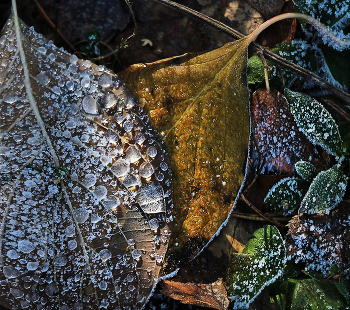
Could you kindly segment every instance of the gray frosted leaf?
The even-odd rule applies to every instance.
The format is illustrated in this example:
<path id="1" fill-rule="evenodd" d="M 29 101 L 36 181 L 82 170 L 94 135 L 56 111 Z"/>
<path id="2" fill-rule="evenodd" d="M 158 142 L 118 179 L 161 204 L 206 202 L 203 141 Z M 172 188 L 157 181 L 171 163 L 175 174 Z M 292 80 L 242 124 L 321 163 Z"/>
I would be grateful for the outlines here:
<path id="1" fill-rule="evenodd" d="M 311 163 L 303 161 L 300 161 L 295 164 L 295 166 L 296 172 L 305 180 L 311 182 L 313 179 L 317 174 L 316 168 L 311 164 Z"/>
<path id="2" fill-rule="evenodd" d="M 341 145 L 341 139 L 338 127 L 331 115 L 318 101 L 304 94 L 303 94 L 285 89 L 285 97 L 287 98 L 291 111 L 294 116 L 299 128 L 308 138 L 312 142 L 320 146 L 330 154 L 336 156 L 339 152 Z"/>
<path id="3" fill-rule="evenodd" d="M 272 187 L 265 198 L 264 203 L 264 208 L 265 212 L 275 212 L 283 214 L 285 216 L 290 215 L 295 209 L 299 207 L 304 195 L 305 194 L 310 183 L 305 181 L 301 179 L 293 178 L 284 178 Z"/>
<path id="4" fill-rule="evenodd" d="M 170 233 L 170 223 L 172 207 L 172 180 L 170 170 L 158 168 L 170 165 L 164 146 L 148 116 L 135 101 L 120 79 L 102 66 L 97 66 L 59 49 L 22 23 L 16 16 L 11 16 L 1 33 L 0 44 L 0 158 L 1 168 L 0 191 L 0 242 L 0 297 L 7 302 L 12 309 L 116 309 L 123 308 L 138 309 L 142 307 L 157 280 L 164 258 Z M 156 176 L 161 173 L 163 177 L 161 181 Z"/>
<path id="5" fill-rule="evenodd" d="M 336 165 L 325 171 L 320 172 L 315 178 L 311 184 L 304 198 L 301 203 L 299 213 L 307 213 L 311 214 L 318 213 L 323 213 L 328 214 L 342 199 L 345 193 L 347 185 L 348 179 L 341 169 L 340 165 Z"/>

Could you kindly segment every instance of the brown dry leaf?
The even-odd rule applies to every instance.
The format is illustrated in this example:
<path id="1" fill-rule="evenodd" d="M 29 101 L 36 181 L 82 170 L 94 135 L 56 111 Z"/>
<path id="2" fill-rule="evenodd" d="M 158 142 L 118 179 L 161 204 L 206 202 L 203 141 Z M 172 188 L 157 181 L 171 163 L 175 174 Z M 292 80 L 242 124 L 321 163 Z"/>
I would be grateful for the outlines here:
<path id="1" fill-rule="evenodd" d="M 211 238 L 226 218 L 243 180 L 249 134 L 248 93 L 245 74 L 246 70 L 248 40 L 244 38 L 213 51 L 195 56 L 187 55 L 168 59 L 149 64 L 134 65 L 119 74 L 131 90 L 145 107 L 165 142 L 167 149 L 170 154 L 173 174 L 175 211 L 171 245 L 173 250 L 182 250 L 179 260 L 185 260 L 187 256 L 194 256 L 198 250 L 182 248 L 189 238 L 196 238 L 201 246 Z"/>
<path id="2" fill-rule="evenodd" d="M 194 305 L 205 307 L 209 307 L 214 309 L 223 310 L 227 309 L 230 301 L 227 296 L 227 289 L 223 280 L 221 278 L 212 283 L 195 283 L 191 282 L 185 283 L 179 282 L 175 280 L 164 280 L 161 284 L 162 288 L 161 292 L 165 295 L 180 301 L 185 304 L 189 304 Z"/>
<path id="3" fill-rule="evenodd" d="M 272 92 L 265 90 L 257 90 L 252 97 L 252 122 L 254 138 L 252 141 L 254 147 L 251 153 L 254 170 L 260 170 L 260 174 L 275 174 L 294 175 L 294 164 L 300 160 L 310 161 L 318 169 L 327 169 L 329 162 L 329 156 L 319 147 L 314 146 L 299 129 L 289 109 L 287 99 L 279 92 Z M 258 148 L 261 157 L 259 162 L 258 160 L 259 156 L 256 147 Z M 264 165 L 260 165 L 262 160 Z"/>
<path id="4" fill-rule="evenodd" d="M 1 68 L 0 73 L 0 161 L 1 165 L 0 192 L 0 298 L 6 299 L 11 309 L 92 309 L 141 308 L 150 294 L 159 274 L 167 247 L 172 203 L 172 180 L 168 158 L 164 145 L 146 113 L 136 102 L 121 80 L 103 66 L 97 66 L 59 49 L 22 23 L 14 13 L 2 31 L 0 41 Z"/>

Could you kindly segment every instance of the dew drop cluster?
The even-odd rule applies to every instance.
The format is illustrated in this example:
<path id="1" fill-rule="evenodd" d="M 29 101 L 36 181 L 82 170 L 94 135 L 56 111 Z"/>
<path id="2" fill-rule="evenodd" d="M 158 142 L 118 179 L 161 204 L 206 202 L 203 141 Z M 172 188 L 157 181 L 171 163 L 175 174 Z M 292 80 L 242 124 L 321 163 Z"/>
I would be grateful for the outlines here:
<path id="1" fill-rule="evenodd" d="M 0 37 L 0 207 L 1 242 L 0 253 L 0 297 L 7 300 L 12 309 L 139 309 L 147 299 L 156 281 L 165 256 L 172 218 L 172 183 L 169 160 L 162 142 L 148 116 L 136 102 L 119 78 L 102 66 L 97 66 L 86 60 L 81 60 L 48 42 L 31 28 L 21 24 L 21 40 L 28 70 L 30 83 L 25 84 L 25 72 L 13 20 L 9 19 Z"/>

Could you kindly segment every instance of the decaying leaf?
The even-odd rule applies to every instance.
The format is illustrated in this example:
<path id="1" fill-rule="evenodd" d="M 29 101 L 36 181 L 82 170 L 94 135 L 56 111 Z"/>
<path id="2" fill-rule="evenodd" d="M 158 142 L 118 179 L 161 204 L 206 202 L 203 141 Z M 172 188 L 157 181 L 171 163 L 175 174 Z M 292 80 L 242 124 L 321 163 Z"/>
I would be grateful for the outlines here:
<path id="1" fill-rule="evenodd" d="M 7 300 L 12 309 L 115 309 L 119 307 L 141 308 L 157 279 L 167 247 L 172 201 L 172 182 L 168 158 L 163 145 L 147 114 L 140 108 L 119 78 L 104 68 L 82 60 L 56 47 L 22 23 L 14 13 L 7 22 L 0 40 L 1 69 L 0 74 L 0 161 L 1 165 L 0 198 L 1 207 L 0 220 L 0 262 L 1 298 Z"/>
<path id="2" fill-rule="evenodd" d="M 310 161 L 319 170 L 328 168 L 328 157 L 324 151 L 319 147 L 315 147 L 298 128 L 293 116 L 290 112 L 286 98 L 279 92 L 272 92 L 265 90 L 257 90 L 252 97 L 252 121 L 254 133 L 254 139 L 252 139 L 254 147 L 251 153 L 254 169 L 263 174 L 286 174 L 291 176 L 295 173 L 294 164 L 300 160 Z"/>
<path id="3" fill-rule="evenodd" d="M 350 222 L 348 213 L 344 211 L 349 209 L 349 203 L 342 202 L 344 212 L 338 212 L 332 215 L 318 215 L 320 214 L 310 215 L 304 214 L 293 218 L 289 224 L 289 231 L 285 238 L 286 248 L 288 259 L 293 259 L 297 262 L 302 262 L 306 264 L 307 269 L 321 271 L 324 277 L 328 277 L 330 267 L 334 264 L 338 265 L 343 275 L 348 279 L 350 275 L 350 237 L 349 228 Z"/>
<path id="4" fill-rule="evenodd" d="M 175 210 L 171 245 L 173 250 L 181 249 L 189 238 L 200 239 L 200 245 L 211 238 L 226 218 L 236 194 L 244 178 L 244 166 L 246 159 L 249 134 L 248 95 L 245 73 L 246 68 L 248 39 L 244 38 L 208 53 L 197 55 L 186 55 L 149 64 L 134 65 L 119 74 L 131 90 L 149 112 L 156 127 L 163 137 L 168 151 L 170 155 L 174 180 L 174 196 Z M 195 255 L 197 251 L 189 249 L 187 257 Z M 179 259 L 185 259 L 184 253 Z"/>
<path id="5" fill-rule="evenodd" d="M 179 300 L 183 303 L 188 304 L 211 308 L 221 310 L 226 310 L 229 304 L 229 300 L 227 296 L 227 289 L 223 280 L 224 279 L 219 279 L 212 283 L 194 283 L 192 282 L 184 283 L 172 280 L 164 280 L 162 283 L 162 293 L 177 300 Z"/>

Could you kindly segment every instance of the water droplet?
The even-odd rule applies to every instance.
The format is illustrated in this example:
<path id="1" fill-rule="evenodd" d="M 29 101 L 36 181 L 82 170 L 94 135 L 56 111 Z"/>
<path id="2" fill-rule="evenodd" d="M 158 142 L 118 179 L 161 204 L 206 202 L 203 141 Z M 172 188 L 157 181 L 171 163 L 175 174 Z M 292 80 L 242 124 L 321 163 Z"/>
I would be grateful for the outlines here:
<path id="1" fill-rule="evenodd" d="M 104 281 L 100 281 L 98 285 L 101 290 L 106 290 L 107 288 L 107 283 Z"/>
<path id="2" fill-rule="evenodd" d="M 81 86 L 87 88 L 91 87 L 90 86 L 90 78 L 87 76 L 85 76 L 81 81 Z"/>
<path id="3" fill-rule="evenodd" d="M 130 163 L 134 163 L 136 162 L 142 157 L 140 152 L 138 148 L 134 145 L 130 145 L 126 151 L 126 158 Z"/>
<path id="4" fill-rule="evenodd" d="M 15 259 L 19 258 L 20 255 L 19 254 L 16 250 L 10 250 L 8 251 L 7 252 L 7 257 L 10 259 Z"/>
<path id="5" fill-rule="evenodd" d="M 165 207 L 163 199 L 164 195 L 164 194 L 163 190 L 161 186 L 152 182 L 148 182 L 150 183 L 144 183 L 140 188 L 136 198 L 140 206 L 145 213 L 152 213 L 165 212 Z"/>
<path id="6" fill-rule="evenodd" d="M 118 206 L 120 205 L 120 201 L 118 197 L 114 196 L 108 196 L 102 203 L 105 208 L 112 211 L 115 211 Z"/>
<path id="7" fill-rule="evenodd" d="M 107 249 L 104 249 L 100 251 L 99 254 L 101 258 L 104 262 L 112 258 L 112 256 L 111 252 Z"/>
<path id="8" fill-rule="evenodd" d="M 105 73 L 101 75 L 98 79 L 98 81 L 99 85 L 106 88 L 111 86 L 112 82 L 112 77 L 108 74 Z"/>
<path id="9" fill-rule="evenodd" d="M 156 255 L 155 251 L 151 251 L 149 252 L 149 256 L 151 259 L 155 259 Z"/>
<path id="10" fill-rule="evenodd" d="M 32 270 L 36 270 L 38 268 L 39 264 L 38 262 L 28 262 L 27 264 L 27 268 L 29 271 Z"/>
<path id="11" fill-rule="evenodd" d="M 158 176 L 156 177 L 159 182 L 160 180 L 160 182 L 164 180 L 164 174 L 160 172 L 156 175 Z"/>
<path id="12" fill-rule="evenodd" d="M 166 171 L 168 169 L 168 165 L 164 162 L 161 162 L 160 164 L 160 168 L 164 171 Z"/>
<path id="13" fill-rule="evenodd" d="M 126 279 L 128 282 L 132 282 L 134 280 L 134 276 L 130 274 L 128 274 L 126 278 Z"/>
<path id="14" fill-rule="evenodd" d="M 130 170 L 130 166 L 128 162 L 123 159 L 119 159 L 111 166 L 111 170 L 114 175 L 119 178 L 123 177 L 128 174 Z"/>
<path id="15" fill-rule="evenodd" d="M 95 198 L 99 201 L 103 199 L 107 196 L 107 188 L 105 186 L 99 185 L 98 187 L 97 185 L 93 191 L 93 194 Z"/>
<path id="16" fill-rule="evenodd" d="M 157 150 L 154 146 L 150 146 L 147 150 L 148 157 L 149 156 L 153 158 L 157 155 Z"/>
<path id="17" fill-rule="evenodd" d="M 22 290 L 15 288 L 10 288 L 10 293 L 17 299 L 22 298 L 24 296 L 24 292 Z"/>
<path id="18" fill-rule="evenodd" d="M 128 242 L 128 247 L 132 249 L 134 248 L 135 244 L 135 243 L 134 239 L 128 239 L 127 244 Z"/>
<path id="19" fill-rule="evenodd" d="M 128 174 L 124 179 L 122 183 L 123 183 L 124 186 L 128 188 L 137 186 L 141 185 L 140 177 L 137 175 L 132 174 Z"/>
<path id="20" fill-rule="evenodd" d="M 131 109 L 136 103 L 134 99 L 130 97 L 129 96 L 126 100 L 125 105 L 127 109 Z"/>
<path id="21" fill-rule="evenodd" d="M 123 125 L 124 130 L 127 132 L 131 132 L 133 128 L 133 123 L 129 121 L 125 121 Z"/>
<path id="22" fill-rule="evenodd" d="M 136 260 L 137 261 L 139 261 L 141 257 L 142 253 L 139 249 L 134 249 L 131 254 L 132 254 L 132 258 Z"/>
<path id="23" fill-rule="evenodd" d="M 115 293 L 118 294 L 121 292 L 121 287 L 117 285 L 115 285 Z"/>
<path id="24" fill-rule="evenodd" d="M 75 55 L 71 55 L 69 59 L 70 63 L 72 64 L 76 64 L 78 60 L 78 57 Z"/>
<path id="25" fill-rule="evenodd" d="M 66 84 L 67 89 L 71 91 L 74 90 L 74 82 L 72 81 L 67 81 Z"/>
<path id="26" fill-rule="evenodd" d="M 54 60 L 55 62 L 56 56 L 52 53 L 50 53 L 48 56 L 49 60 L 53 62 Z"/>
<path id="27" fill-rule="evenodd" d="M 45 86 L 50 82 L 50 78 L 48 74 L 46 73 L 48 72 L 40 72 L 36 77 L 37 81 L 43 85 Z"/>
<path id="28" fill-rule="evenodd" d="M 38 52 L 43 55 L 45 55 L 47 51 L 47 49 L 43 46 L 42 46 L 38 48 Z"/>
<path id="29" fill-rule="evenodd" d="M 75 240 L 69 240 L 68 243 L 68 249 L 72 251 L 73 250 L 77 248 L 77 241 Z"/>
<path id="30" fill-rule="evenodd" d="M 156 255 L 155 260 L 156 260 L 156 264 L 159 265 L 161 265 L 163 261 L 163 257 L 160 255 Z"/>
<path id="31" fill-rule="evenodd" d="M 148 178 L 152 176 L 154 172 L 154 169 L 151 163 L 145 162 L 140 166 L 139 171 L 140 176 L 144 178 Z"/>
<path id="32" fill-rule="evenodd" d="M 79 208 L 74 210 L 73 211 L 73 215 L 74 215 L 77 222 L 79 223 L 83 223 L 87 220 L 89 216 L 89 212 L 84 208 Z"/>
<path id="33" fill-rule="evenodd" d="M 98 114 L 98 106 L 97 101 L 93 96 L 89 95 L 88 95 L 83 98 L 82 105 L 84 111 L 89 114 L 94 114 L 92 115 Z"/>
<path id="34" fill-rule="evenodd" d="M 68 71 L 72 73 L 73 73 L 77 72 L 78 68 L 79 67 L 75 64 L 70 64 L 68 68 Z"/>
<path id="35" fill-rule="evenodd" d="M 10 279 L 11 278 L 17 278 L 20 274 L 20 272 L 16 269 L 10 266 L 4 266 L 3 269 L 3 273 L 5 277 Z"/>
<path id="36" fill-rule="evenodd" d="M 97 180 L 95 175 L 93 174 L 89 174 L 85 175 L 83 182 L 84 185 L 88 188 L 95 185 L 95 184 Z"/>
<path id="37" fill-rule="evenodd" d="M 71 237 L 75 236 L 75 227 L 72 225 L 70 225 L 65 228 L 65 233 L 67 237 Z"/>
<path id="38" fill-rule="evenodd" d="M 118 97 L 113 93 L 112 92 L 108 92 L 108 93 L 104 95 L 101 101 L 101 107 L 105 109 L 108 109 L 113 107 L 117 105 L 118 101 Z"/>
<path id="39" fill-rule="evenodd" d="M 150 220 L 149 223 L 150 229 L 154 231 L 157 231 L 159 227 L 159 223 L 158 219 L 154 218 Z"/>
<path id="40" fill-rule="evenodd" d="M 18 241 L 18 250 L 23 253 L 29 253 L 33 251 L 34 250 L 34 246 L 33 243 L 28 240 L 22 240 Z"/>
<path id="41" fill-rule="evenodd" d="M 6 104 L 7 103 L 11 104 L 17 101 L 18 99 L 18 97 L 14 94 L 10 93 L 12 94 L 5 94 L 3 98 L 3 100 Z"/>

